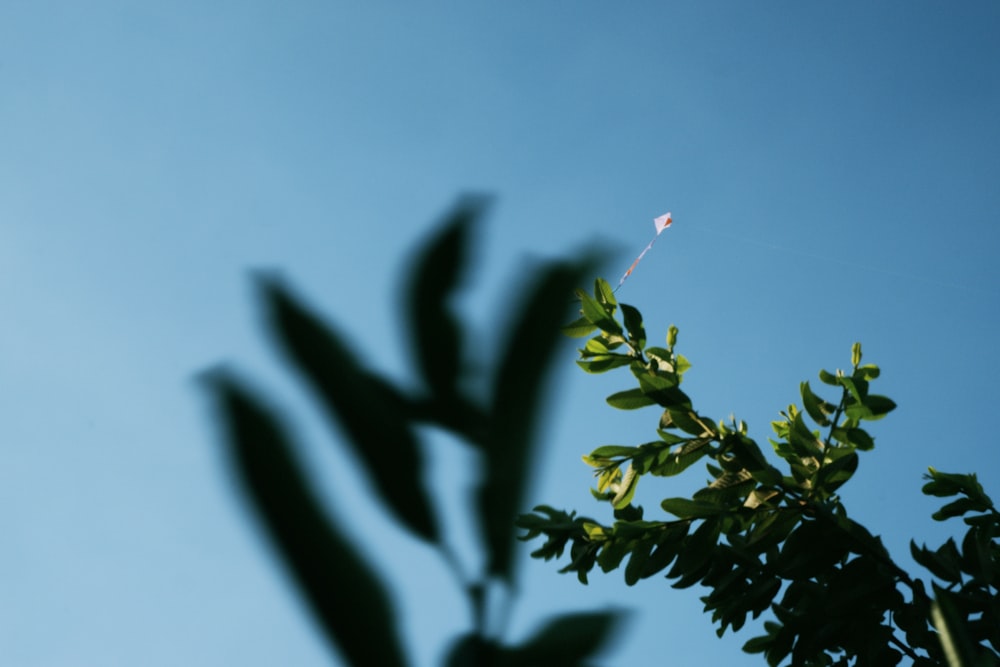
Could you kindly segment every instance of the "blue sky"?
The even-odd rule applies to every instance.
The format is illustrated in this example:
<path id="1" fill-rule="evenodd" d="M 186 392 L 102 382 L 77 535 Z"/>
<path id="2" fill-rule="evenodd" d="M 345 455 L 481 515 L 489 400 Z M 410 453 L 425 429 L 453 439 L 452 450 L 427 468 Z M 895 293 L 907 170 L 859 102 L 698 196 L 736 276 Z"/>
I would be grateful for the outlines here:
<path id="1" fill-rule="evenodd" d="M 327 665 L 330 657 L 233 493 L 197 375 L 220 362 L 232 363 L 289 410 L 334 510 L 399 586 L 398 601 L 417 666 L 433 665 L 465 623 L 460 600 L 434 555 L 408 542 L 380 513 L 344 503 L 365 491 L 261 333 L 247 275 L 251 269 L 276 268 L 352 335 L 371 363 L 397 379 L 409 377 L 396 292 L 409 254 L 461 193 L 492 193 L 496 202 L 481 234 L 476 276 L 462 306 L 490 350 L 509 289 L 537 259 L 572 254 L 595 242 L 617 251 L 606 273 L 614 281 L 653 234 L 652 218 L 671 209 L 675 221 L 618 295 L 644 312 L 651 340 L 678 324 L 681 350 L 694 364 L 685 386 L 703 412 L 718 419 L 735 412 L 763 442 L 771 421 L 820 367 L 846 367 L 854 340 L 883 371 L 880 387 L 900 408 L 872 429 L 878 444 L 844 494 L 849 507 L 904 561 L 909 537 L 935 544 L 950 532 L 928 518 L 936 505 L 918 493 L 927 465 L 954 472 L 979 471 L 988 492 L 1000 496 L 999 458 L 988 434 L 996 400 L 1000 158 L 1000 8 L 993 2 L 775 3 L 715 2 L 285 3 L 181 2 L 9 2 L 0 7 L 0 401 L 0 527 L 3 531 L 0 660 L 10 665 Z M 596 576 L 586 589 L 548 564 L 528 563 L 510 637 L 516 640 L 550 612 L 613 605 L 635 610 L 605 664 L 762 664 L 738 651 L 752 631 L 717 641 L 694 591 L 676 592 L 658 578 L 627 589 L 618 575 Z M 637 444 L 654 438 L 655 413 L 617 413 L 602 402 L 628 378 L 588 377 L 574 367 L 570 343 L 557 378 L 532 500 L 599 515 L 580 456 L 601 444 Z M 473 461 L 448 443 L 431 481 L 458 504 Z M 639 501 L 651 508 L 686 488 L 662 483 L 640 487 Z"/>

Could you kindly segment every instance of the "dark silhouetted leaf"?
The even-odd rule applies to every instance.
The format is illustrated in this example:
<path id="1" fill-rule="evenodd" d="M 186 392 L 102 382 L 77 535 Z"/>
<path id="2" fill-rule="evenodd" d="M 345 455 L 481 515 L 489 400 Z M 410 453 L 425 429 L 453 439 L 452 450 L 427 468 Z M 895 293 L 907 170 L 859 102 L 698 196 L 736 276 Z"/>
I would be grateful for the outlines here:
<path id="1" fill-rule="evenodd" d="M 621 616 L 621 612 L 609 612 L 566 613 L 551 620 L 519 647 L 509 649 L 511 660 L 506 663 L 513 667 L 581 667 L 601 649 L 613 631 L 616 622 Z"/>
<path id="2" fill-rule="evenodd" d="M 702 518 L 717 515 L 725 511 L 725 507 L 713 502 L 691 500 L 686 498 L 677 497 L 665 499 L 661 503 L 661 508 L 665 511 L 677 516 L 682 519 L 697 518 Z"/>
<path id="3" fill-rule="evenodd" d="M 274 279 L 265 279 L 260 283 L 267 310 L 269 327 L 290 363 L 316 392 L 329 417 L 342 425 L 355 452 L 366 468 L 380 494 L 398 518 L 416 534 L 430 541 L 437 541 L 438 532 L 422 480 L 423 455 L 405 415 L 401 399 L 382 381 L 362 367 L 355 359 L 355 355 L 333 330 L 295 298 Z"/>
<path id="4" fill-rule="evenodd" d="M 218 411 L 226 432 L 226 447 L 242 489 L 276 549 L 281 555 L 301 593 L 307 601 L 327 638 L 351 664 L 360 667 L 369 665 L 402 666 L 405 662 L 397 634 L 393 610 L 383 586 L 353 545 L 326 517 L 293 453 L 291 443 L 275 415 L 238 383 L 222 374 L 216 374 L 209 383 L 218 401 Z M 377 631 L 378 640 L 371 640 Z"/>
<path id="5" fill-rule="evenodd" d="M 486 466 L 477 501 L 481 523 L 486 533 L 488 573 L 511 580 L 515 534 L 514 520 L 522 509 L 533 452 L 535 424 L 540 413 L 543 388 L 558 346 L 560 325 L 564 322 L 568 298 L 585 273 L 589 262 L 578 264 L 554 264 L 542 271 L 533 284 L 523 292 L 529 296 L 513 310 L 520 313 L 508 332 L 494 383 L 492 412 L 485 450 Z"/>
<path id="6" fill-rule="evenodd" d="M 646 335 L 641 314 L 636 308 L 628 304 L 622 304 L 620 306 L 622 311 L 623 319 L 630 341 L 635 348 L 641 350 L 645 347 L 646 341 Z"/>
<path id="7" fill-rule="evenodd" d="M 413 268 L 413 275 L 407 282 L 408 288 L 405 305 L 412 332 L 412 342 L 417 364 L 428 386 L 439 398 L 450 399 L 456 395 L 461 362 L 462 344 L 460 327 L 448 301 L 459 286 L 466 263 L 466 255 L 470 228 L 481 214 L 483 203 L 470 201 L 458 207 L 444 226 L 418 255 Z"/>

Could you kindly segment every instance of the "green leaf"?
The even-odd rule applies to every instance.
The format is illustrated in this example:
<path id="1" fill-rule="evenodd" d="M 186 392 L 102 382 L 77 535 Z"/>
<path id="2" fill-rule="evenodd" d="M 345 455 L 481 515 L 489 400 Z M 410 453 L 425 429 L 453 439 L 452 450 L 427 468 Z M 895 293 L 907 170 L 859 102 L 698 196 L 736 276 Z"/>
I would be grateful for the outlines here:
<path id="1" fill-rule="evenodd" d="M 968 512 L 980 512 L 988 510 L 988 506 L 970 498 L 960 498 L 945 505 L 939 510 L 932 515 L 933 520 L 943 521 L 949 518 L 962 515 Z"/>
<path id="2" fill-rule="evenodd" d="M 682 447 L 671 450 L 662 451 L 649 472 L 657 476 L 671 476 L 679 474 L 709 453 L 711 440 L 703 438 L 687 440 Z"/>
<path id="3" fill-rule="evenodd" d="M 878 366 L 871 364 L 867 364 L 859 367 L 854 373 L 854 377 L 868 381 L 876 379 L 880 376 L 880 370 Z"/>
<path id="4" fill-rule="evenodd" d="M 827 426 L 831 423 L 829 418 L 836 412 L 836 406 L 825 401 L 813 393 L 808 382 L 801 382 L 800 389 L 804 406 L 811 418 L 821 426 Z"/>
<path id="5" fill-rule="evenodd" d="M 887 397 L 879 395 L 868 395 L 864 401 L 865 406 L 870 410 L 871 414 L 867 419 L 872 420 L 876 420 L 882 418 L 897 407 L 896 403 Z"/>
<path id="6" fill-rule="evenodd" d="M 781 480 L 781 472 L 770 465 L 756 442 L 748 437 L 738 433 L 729 433 L 725 438 L 723 443 L 727 450 L 731 452 L 739 463 L 759 482 L 769 484 L 778 484 Z"/>
<path id="7" fill-rule="evenodd" d="M 933 468 L 929 468 L 929 477 L 932 481 L 924 486 L 922 490 L 926 495 L 943 496 L 949 496 L 963 493 L 969 497 L 986 506 L 992 506 L 992 501 L 985 493 L 975 474 L 960 474 L 939 472 Z"/>
<path id="8" fill-rule="evenodd" d="M 825 370 L 820 369 L 819 374 L 819 379 L 825 384 L 836 387 L 841 386 L 840 381 L 840 376 L 836 375 Z"/>
<path id="9" fill-rule="evenodd" d="M 797 454 L 802 457 L 821 457 L 823 452 L 821 444 L 816 434 L 811 431 L 805 424 L 802 413 L 797 413 L 791 423 L 791 427 L 789 431 L 789 443 L 794 447 Z"/>
<path id="10" fill-rule="evenodd" d="M 635 493 L 640 476 L 637 472 L 635 466 L 629 466 L 620 484 L 618 491 L 611 501 L 614 509 L 622 509 L 630 504 Z"/>
<path id="11" fill-rule="evenodd" d="M 655 537 L 639 540 L 632 549 L 630 557 L 625 569 L 624 578 L 627 585 L 631 586 L 638 582 L 643 576 L 653 548 L 656 542 Z"/>
<path id="12" fill-rule="evenodd" d="M 835 441 L 855 447 L 860 450 L 865 451 L 869 451 L 873 449 L 875 445 L 874 439 L 865 430 L 858 428 L 834 428 L 832 432 L 832 436 Z"/>
<path id="13" fill-rule="evenodd" d="M 711 565 L 711 556 L 717 547 L 720 533 L 719 522 L 716 518 L 707 518 L 698 528 L 685 539 L 674 566 L 668 574 L 668 577 L 680 576 L 679 580 L 671 586 L 675 588 L 684 588 L 699 582 Z"/>
<path id="14" fill-rule="evenodd" d="M 961 583 L 961 557 L 953 539 L 950 539 L 936 551 L 931 551 L 925 547 L 918 548 L 911 539 L 910 545 L 911 555 L 916 562 L 932 573 L 935 577 L 950 583 Z"/>
<path id="15" fill-rule="evenodd" d="M 636 350 L 641 350 L 645 347 L 646 341 L 646 335 L 641 314 L 635 307 L 627 304 L 621 304 L 622 313 L 625 326 L 628 332 L 630 342 Z"/>
<path id="16" fill-rule="evenodd" d="M 485 450 L 485 473 L 477 495 L 478 514 L 485 533 L 488 573 L 512 582 L 515 540 L 514 519 L 521 512 L 534 454 L 536 423 L 542 409 L 543 389 L 558 348 L 560 325 L 563 321 L 568 296 L 589 269 L 590 261 L 578 263 L 555 263 L 540 271 L 526 291 L 525 304 L 515 309 L 519 314 L 509 329 L 494 382 L 492 406 Z"/>
<path id="17" fill-rule="evenodd" d="M 817 473 L 815 486 L 831 493 L 851 478 L 857 469 L 859 462 L 859 456 L 853 451 L 845 450 L 843 454 L 834 460 L 823 465 Z"/>
<path id="18" fill-rule="evenodd" d="M 713 502 L 698 501 L 680 497 L 664 499 L 661 503 L 661 509 L 682 519 L 704 518 L 718 515 L 724 513 L 726 508 Z"/>
<path id="19" fill-rule="evenodd" d="M 685 356 L 678 353 L 675 357 L 675 371 L 678 375 L 682 375 L 691 368 L 691 364 Z"/>
<path id="20" fill-rule="evenodd" d="M 637 451 L 637 447 L 612 445 L 606 445 L 597 448 L 590 453 L 590 456 L 596 458 L 608 458 L 626 456 L 631 456 Z"/>
<path id="21" fill-rule="evenodd" d="M 651 346 L 645 349 L 646 355 L 652 359 L 665 363 L 669 366 L 672 358 L 672 353 L 667 349 L 656 346 Z M 672 380 L 675 385 L 677 380 Z"/>
<path id="22" fill-rule="evenodd" d="M 315 616 L 324 635 L 350 665 L 373 665 L 402 666 L 405 662 L 392 605 L 384 587 L 351 540 L 339 531 L 336 523 L 329 521 L 293 452 L 293 445 L 276 415 L 239 383 L 224 373 L 219 373 L 210 379 L 209 385 L 218 403 L 218 413 L 226 434 L 226 450 L 242 491 L 276 550 L 280 553 L 294 582 Z M 378 641 L 370 640 L 377 633 Z"/>
<path id="23" fill-rule="evenodd" d="M 629 356 L 618 354 L 607 354 L 605 355 L 594 356 L 587 360 L 577 360 L 577 365 L 587 372 L 595 374 L 606 372 L 615 368 L 632 364 L 633 358 Z"/>
<path id="24" fill-rule="evenodd" d="M 616 335 L 622 335 L 622 330 L 619 324 L 608 311 L 611 307 L 606 308 L 584 292 L 577 292 L 581 302 L 582 313 L 585 319 L 586 319 L 603 331 Z"/>
<path id="25" fill-rule="evenodd" d="M 613 407 L 624 410 L 631 410 L 640 408 L 655 404 L 655 401 L 644 393 L 641 388 L 635 388 L 629 390 L 618 392 L 606 398 L 607 403 Z"/>
<path id="26" fill-rule="evenodd" d="M 561 330 L 567 336 L 575 338 L 582 338 L 588 336 L 598 328 L 582 316 L 569 324 L 563 326 Z"/>
<path id="27" fill-rule="evenodd" d="M 710 485 L 695 492 L 693 498 L 698 501 L 706 501 L 729 505 L 736 499 L 743 500 L 755 487 L 756 483 L 745 469 L 737 472 L 726 472 L 721 476 L 713 481 Z"/>
<path id="28" fill-rule="evenodd" d="M 263 278 L 258 284 L 266 309 L 268 326 L 290 365 L 312 388 L 329 418 L 341 425 L 355 454 L 364 465 L 378 492 L 397 517 L 418 536 L 432 542 L 438 540 L 438 531 L 422 479 L 423 455 L 410 425 L 404 416 L 405 410 L 400 397 L 383 381 L 362 367 L 354 354 L 335 331 L 308 309 L 274 278 Z"/>
<path id="29" fill-rule="evenodd" d="M 671 423 L 675 427 L 689 434 L 697 436 L 701 436 L 714 433 L 713 421 L 699 417 L 694 411 L 684 409 L 676 409 L 668 407 Z"/>
<path id="30" fill-rule="evenodd" d="M 406 280 L 407 294 L 404 305 L 413 335 L 409 337 L 413 344 L 417 365 L 427 384 L 435 394 L 447 399 L 456 395 L 460 369 L 462 345 L 460 326 L 448 302 L 459 285 L 465 269 L 469 230 L 482 213 L 483 203 L 470 200 L 460 205 L 443 227 L 418 254 L 410 277 Z"/>
<path id="31" fill-rule="evenodd" d="M 614 307 L 618 305 L 614 292 L 609 283 L 604 279 L 599 277 L 595 279 L 595 285 L 594 292 L 595 298 L 599 303 L 608 307 L 613 313 Z"/>

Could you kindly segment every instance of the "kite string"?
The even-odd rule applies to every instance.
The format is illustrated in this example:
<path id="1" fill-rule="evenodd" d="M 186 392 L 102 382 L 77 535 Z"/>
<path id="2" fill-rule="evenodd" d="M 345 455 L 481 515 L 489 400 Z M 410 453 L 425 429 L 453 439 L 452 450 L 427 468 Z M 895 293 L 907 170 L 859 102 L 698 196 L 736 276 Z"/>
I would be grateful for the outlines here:
<path id="1" fill-rule="evenodd" d="M 644 256 L 653 246 L 659 236 L 659 232 L 643 250 L 623 275 L 613 292 L 616 293 L 627 279 Z"/>

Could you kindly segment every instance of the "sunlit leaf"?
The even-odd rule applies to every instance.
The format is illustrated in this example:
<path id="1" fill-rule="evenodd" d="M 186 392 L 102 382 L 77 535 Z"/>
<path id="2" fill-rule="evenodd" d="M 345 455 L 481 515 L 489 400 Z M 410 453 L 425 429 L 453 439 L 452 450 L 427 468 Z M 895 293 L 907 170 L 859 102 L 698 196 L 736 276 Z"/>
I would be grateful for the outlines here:
<path id="1" fill-rule="evenodd" d="M 583 292 L 577 292 L 580 298 L 583 317 L 603 331 L 617 335 L 621 335 L 623 333 L 620 325 L 608 312 L 606 308 L 593 298 Z"/>
<path id="2" fill-rule="evenodd" d="M 575 338 L 582 338 L 588 336 L 598 328 L 582 316 L 572 322 L 563 326 L 561 330 L 567 336 Z"/>
<path id="3" fill-rule="evenodd" d="M 634 496 L 638 482 L 639 476 L 634 466 L 630 466 L 625 473 L 621 482 L 619 490 L 611 501 L 615 509 L 620 509 L 628 505 Z"/>
<path id="4" fill-rule="evenodd" d="M 655 401 L 642 391 L 641 387 L 614 393 L 606 399 L 607 403 L 613 407 L 624 410 L 631 410 L 640 408 L 655 404 Z"/>

